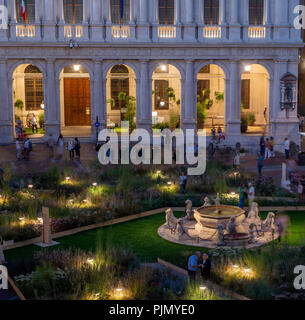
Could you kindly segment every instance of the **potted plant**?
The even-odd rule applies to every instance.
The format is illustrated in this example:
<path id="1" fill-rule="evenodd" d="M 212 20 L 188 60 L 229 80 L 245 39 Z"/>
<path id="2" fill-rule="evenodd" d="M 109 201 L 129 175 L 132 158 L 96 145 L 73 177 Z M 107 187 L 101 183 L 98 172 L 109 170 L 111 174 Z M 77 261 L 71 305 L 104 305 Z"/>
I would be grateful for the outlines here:
<path id="1" fill-rule="evenodd" d="M 241 118 L 241 133 L 246 133 L 248 128 L 248 119 L 246 114 L 242 113 Z"/>
<path id="2" fill-rule="evenodd" d="M 44 114 L 43 113 L 39 115 L 39 119 L 38 122 L 39 120 L 39 125 L 41 129 L 44 129 L 44 125 L 45 123 L 44 118 Z"/>
<path id="3" fill-rule="evenodd" d="M 253 126 L 255 124 L 256 120 L 255 114 L 253 113 L 248 113 L 247 116 L 248 124 L 249 126 Z"/>
<path id="4" fill-rule="evenodd" d="M 17 99 L 14 104 L 14 107 L 19 110 L 22 111 L 24 107 L 24 103 L 23 100 L 19 99 Z"/>

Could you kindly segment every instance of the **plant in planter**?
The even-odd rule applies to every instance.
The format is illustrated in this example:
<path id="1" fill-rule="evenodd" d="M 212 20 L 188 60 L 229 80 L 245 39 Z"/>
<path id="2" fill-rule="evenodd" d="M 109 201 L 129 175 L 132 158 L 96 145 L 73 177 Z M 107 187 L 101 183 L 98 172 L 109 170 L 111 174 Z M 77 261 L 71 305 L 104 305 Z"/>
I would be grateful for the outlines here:
<path id="1" fill-rule="evenodd" d="M 241 133 L 246 133 L 248 128 L 248 119 L 246 114 L 242 113 L 241 118 Z"/>
<path id="2" fill-rule="evenodd" d="M 41 129 L 44 129 L 45 122 L 44 119 L 44 114 L 43 113 L 39 115 L 39 125 Z"/>
<path id="3" fill-rule="evenodd" d="M 253 126 L 255 124 L 256 120 L 255 114 L 253 113 L 248 113 L 247 116 L 248 124 L 249 126 Z"/>
<path id="4" fill-rule="evenodd" d="M 22 111 L 24 107 L 24 103 L 23 100 L 19 99 L 17 99 L 14 104 L 14 107 L 19 110 Z"/>

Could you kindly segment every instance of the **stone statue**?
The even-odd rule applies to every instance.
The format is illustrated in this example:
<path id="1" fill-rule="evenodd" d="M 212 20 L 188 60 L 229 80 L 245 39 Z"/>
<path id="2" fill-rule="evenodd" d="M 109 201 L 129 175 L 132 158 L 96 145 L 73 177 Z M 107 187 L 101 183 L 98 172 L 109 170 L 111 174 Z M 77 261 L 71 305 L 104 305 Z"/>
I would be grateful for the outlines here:
<path id="1" fill-rule="evenodd" d="M 218 235 L 218 239 L 217 246 L 221 246 L 225 245 L 224 236 L 224 231 L 225 229 L 223 225 L 222 224 L 218 224 L 217 229 Z"/>
<path id="2" fill-rule="evenodd" d="M 166 223 L 167 227 L 171 230 L 172 234 L 175 230 L 177 225 L 178 220 L 174 215 L 172 209 L 167 209 L 165 213 L 166 213 Z"/>
<path id="3" fill-rule="evenodd" d="M 255 237 L 255 227 L 256 227 L 255 223 L 251 223 L 249 226 L 250 239 L 250 243 L 254 243 L 256 242 Z"/>
<path id="4" fill-rule="evenodd" d="M 220 202 L 220 196 L 218 192 L 217 195 L 217 196 L 215 200 L 215 204 L 217 207 L 221 205 Z"/>
<path id="5" fill-rule="evenodd" d="M 211 206 L 210 201 L 208 197 L 206 197 L 205 196 L 204 201 L 203 207 L 207 207 Z"/>
<path id="6" fill-rule="evenodd" d="M 263 232 L 273 232 L 271 231 L 275 229 L 274 223 L 275 219 L 275 214 L 271 212 L 269 212 L 266 219 L 261 223 L 261 228 Z"/>
<path id="7" fill-rule="evenodd" d="M 229 222 L 227 226 L 227 230 L 230 235 L 233 235 L 237 233 L 236 228 L 236 219 L 235 217 L 231 217 Z"/>
<path id="8" fill-rule="evenodd" d="M 194 212 L 192 208 L 192 201 L 190 200 L 186 200 L 186 219 L 189 220 L 194 220 Z"/>
<path id="9" fill-rule="evenodd" d="M 176 229 L 175 228 L 175 233 L 177 236 L 178 240 L 180 240 L 185 233 L 189 238 L 191 238 L 185 229 L 183 225 L 184 221 L 184 220 L 185 219 L 181 218 L 177 220 Z"/>
<path id="10" fill-rule="evenodd" d="M 259 226 L 261 224 L 261 220 L 259 214 L 258 204 L 255 202 L 253 202 L 251 206 L 250 211 L 248 214 L 247 218 L 244 220 L 250 225 L 252 223 L 253 223 L 257 226 Z"/>

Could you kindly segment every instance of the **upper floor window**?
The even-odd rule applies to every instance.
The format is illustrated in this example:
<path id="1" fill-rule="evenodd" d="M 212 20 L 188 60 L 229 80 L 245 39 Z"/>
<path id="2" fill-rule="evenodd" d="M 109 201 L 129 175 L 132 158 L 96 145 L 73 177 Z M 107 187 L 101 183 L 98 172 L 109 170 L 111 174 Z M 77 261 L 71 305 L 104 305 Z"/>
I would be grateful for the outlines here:
<path id="1" fill-rule="evenodd" d="M 174 4 L 174 0 L 159 0 L 159 24 L 162 25 L 173 25 L 175 21 Z"/>
<path id="2" fill-rule="evenodd" d="M 35 0 L 29 0 L 25 1 L 21 0 L 16 0 L 16 12 L 17 22 L 20 23 L 25 23 L 30 24 L 35 22 Z M 25 5 L 25 7 L 22 6 Z"/>
<path id="3" fill-rule="evenodd" d="M 263 25 L 264 23 L 264 0 L 249 0 L 249 25 Z"/>
<path id="4" fill-rule="evenodd" d="M 81 24 L 83 19 L 83 1 L 81 0 L 63 0 L 64 2 L 64 12 L 65 22 L 68 24 Z"/>
<path id="5" fill-rule="evenodd" d="M 115 24 L 124 25 L 129 24 L 130 20 L 130 0 L 111 0 L 111 15 L 112 23 Z"/>
<path id="6" fill-rule="evenodd" d="M 207 25 L 218 25 L 219 23 L 219 0 L 204 0 L 204 24 Z"/>

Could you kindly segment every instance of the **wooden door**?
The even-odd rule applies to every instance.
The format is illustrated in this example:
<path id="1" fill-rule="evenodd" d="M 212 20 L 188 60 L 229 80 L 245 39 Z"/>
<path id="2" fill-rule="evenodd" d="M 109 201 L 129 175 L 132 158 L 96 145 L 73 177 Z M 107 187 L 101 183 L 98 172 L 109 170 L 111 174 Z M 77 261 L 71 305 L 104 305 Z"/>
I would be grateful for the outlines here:
<path id="1" fill-rule="evenodd" d="M 65 126 L 91 126 L 91 119 L 90 96 L 90 82 L 89 78 L 64 78 L 64 93 L 65 115 Z"/>

